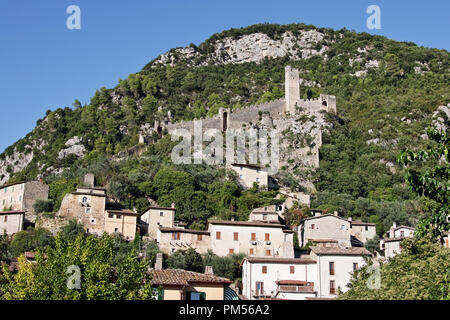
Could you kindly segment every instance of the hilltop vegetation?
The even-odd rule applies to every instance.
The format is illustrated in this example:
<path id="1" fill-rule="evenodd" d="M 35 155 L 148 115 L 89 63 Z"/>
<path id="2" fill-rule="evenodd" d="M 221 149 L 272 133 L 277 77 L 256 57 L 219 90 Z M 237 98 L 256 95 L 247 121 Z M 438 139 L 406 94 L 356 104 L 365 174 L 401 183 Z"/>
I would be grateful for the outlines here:
<path id="1" fill-rule="evenodd" d="M 196 54 L 184 54 L 179 50 L 171 50 L 171 63 L 159 63 L 157 58 L 139 72 L 119 81 L 115 88 L 97 90 L 88 105 L 83 106 L 76 100 L 72 108 L 67 107 L 47 112 L 32 132 L 5 150 L 0 160 L 14 159 L 18 162 L 32 154 L 32 159 L 23 170 L 15 170 L 15 162 L 7 162 L 8 182 L 43 177 L 49 184 L 55 211 L 63 195 L 75 186 L 84 173 L 94 172 L 100 185 L 107 186 L 113 197 L 124 206 L 143 208 L 149 196 L 166 206 L 174 202 L 180 209 L 176 217 L 192 227 L 203 228 L 208 217 L 245 219 L 252 208 L 272 203 L 273 193 L 259 193 L 254 190 L 242 191 L 233 180 L 226 182 L 224 170 L 203 166 L 174 166 L 169 159 L 173 144 L 168 137 L 152 137 L 158 141 L 150 146 L 142 157 L 126 156 L 126 150 L 138 145 L 138 134 L 142 126 L 166 119 L 170 111 L 171 121 L 190 120 L 216 114 L 220 107 L 242 108 L 255 103 L 279 98 L 284 88 L 284 67 L 288 64 L 299 69 L 304 83 L 301 88 L 302 98 L 317 98 L 320 92 L 337 96 L 337 117 L 330 116 L 328 120 L 333 126 L 329 133 L 324 133 L 320 156 L 320 169 L 314 172 L 280 170 L 290 186 L 304 176 L 314 181 L 318 192 L 311 205 L 328 210 L 338 210 L 345 215 L 377 223 L 380 236 L 394 220 L 403 224 L 413 224 L 425 212 L 433 207 L 433 202 L 410 193 L 404 184 L 402 169 L 395 164 L 395 156 L 406 147 L 421 147 L 433 143 L 422 136 L 438 106 L 448 104 L 450 100 L 449 79 L 449 55 L 447 51 L 420 47 L 412 43 L 396 42 L 383 37 L 343 30 L 319 29 L 301 24 L 279 26 L 266 24 L 237 29 L 233 29 L 217 34 L 198 46 L 191 45 L 189 50 Z M 228 63 L 232 58 L 216 44 L 228 38 L 236 40 L 246 35 L 262 33 L 275 40 L 283 38 L 286 31 L 299 38 L 306 31 L 315 31 L 322 36 L 307 49 L 315 50 L 313 55 L 306 55 L 303 47 L 296 48 L 297 55 L 265 59 L 258 62 Z M 79 136 L 82 156 L 73 154 L 60 158 L 60 151 L 67 148 L 66 141 Z M 448 128 L 448 118 L 440 112 L 445 124 Z"/>

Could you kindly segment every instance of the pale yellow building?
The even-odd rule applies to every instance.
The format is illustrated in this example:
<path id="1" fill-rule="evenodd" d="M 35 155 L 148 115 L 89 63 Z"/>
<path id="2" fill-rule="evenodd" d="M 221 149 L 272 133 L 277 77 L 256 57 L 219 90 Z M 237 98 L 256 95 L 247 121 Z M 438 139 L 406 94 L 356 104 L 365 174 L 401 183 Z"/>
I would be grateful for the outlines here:
<path id="1" fill-rule="evenodd" d="M 156 240 L 157 236 L 158 228 L 162 227 L 165 228 L 169 228 L 174 227 L 174 223 L 176 210 L 174 204 L 170 208 L 168 207 L 150 206 L 140 215 L 140 219 L 139 223 L 143 234 L 148 236 L 152 239 Z"/>
<path id="2" fill-rule="evenodd" d="M 110 234 L 116 233 L 122 235 L 125 240 L 134 240 L 137 229 L 137 215 L 135 212 L 128 210 L 105 210 L 105 222 L 104 231 Z"/>
<path id="3" fill-rule="evenodd" d="M 236 172 L 238 176 L 238 181 L 243 187 L 248 188 L 252 188 L 254 183 L 256 183 L 263 189 L 267 189 L 268 185 L 268 171 L 267 169 L 257 165 L 245 164 L 233 164 L 229 167 Z"/>
<path id="4" fill-rule="evenodd" d="M 254 257 L 269 257 L 294 258 L 293 236 L 293 232 L 280 223 L 276 222 L 244 221 L 225 221 L 211 220 L 207 223 L 211 238 L 211 249 L 216 255 L 223 256 L 230 254 L 243 254 Z"/>
<path id="5" fill-rule="evenodd" d="M 21 182 L 5 185 L 0 188 L 0 210 L 5 211 L 25 211 L 25 218 L 27 222 L 34 223 L 36 218 L 33 206 L 36 200 L 48 200 L 48 193 L 49 187 L 40 181 L 30 181 L 28 182 Z"/>
<path id="6" fill-rule="evenodd" d="M 149 272 L 152 278 L 151 281 L 153 288 L 159 291 L 155 295 L 158 300 L 225 300 L 225 290 L 229 288 L 231 281 L 228 279 L 220 277 L 214 275 L 211 266 L 204 273 L 200 273 L 178 269 L 161 269 L 162 261 L 157 261 L 155 265 L 155 269 L 150 269 Z M 160 256 L 157 260 L 162 258 Z"/>

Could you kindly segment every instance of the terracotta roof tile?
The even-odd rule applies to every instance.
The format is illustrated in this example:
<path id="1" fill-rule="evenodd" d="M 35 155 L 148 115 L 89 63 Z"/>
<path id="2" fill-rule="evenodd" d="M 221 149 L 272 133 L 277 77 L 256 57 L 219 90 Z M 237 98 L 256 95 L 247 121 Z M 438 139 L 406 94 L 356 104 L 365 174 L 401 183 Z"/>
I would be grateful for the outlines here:
<path id="1" fill-rule="evenodd" d="M 152 277 L 152 285 L 187 285 L 191 283 L 210 283 L 225 284 L 229 284 L 232 282 L 228 279 L 224 278 L 213 275 L 211 275 L 178 269 L 164 269 L 160 270 L 150 269 L 149 272 Z"/>
<path id="2" fill-rule="evenodd" d="M 366 248 L 362 247 L 350 247 L 346 248 L 336 247 L 325 247 L 314 246 L 310 247 L 311 251 L 318 255 L 371 255 L 371 254 Z"/>

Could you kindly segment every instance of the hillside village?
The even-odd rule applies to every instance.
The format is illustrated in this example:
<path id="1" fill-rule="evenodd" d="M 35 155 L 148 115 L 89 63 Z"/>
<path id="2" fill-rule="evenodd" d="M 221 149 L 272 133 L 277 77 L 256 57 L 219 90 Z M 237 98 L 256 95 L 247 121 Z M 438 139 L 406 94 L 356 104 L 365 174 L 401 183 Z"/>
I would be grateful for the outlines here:
<path id="1" fill-rule="evenodd" d="M 147 209 L 139 212 L 134 208 L 125 209 L 112 202 L 106 188 L 95 185 L 96 177 L 92 174 L 86 174 L 82 185 L 77 187 L 76 191 L 67 193 L 54 217 L 36 216 L 33 205 L 38 200 L 48 200 L 49 187 L 42 181 L 26 181 L 3 185 L 0 189 L 0 203 L 4 210 L 0 212 L 0 232 L 12 236 L 30 225 L 44 228 L 55 234 L 70 221 L 74 220 L 81 224 L 88 234 L 100 235 L 104 233 L 119 234 L 127 241 L 134 241 L 136 233 L 147 240 L 155 242 L 161 252 L 169 256 L 178 251 L 193 249 L 202 255 L 211 252 L 219 256 L 241 254 L 245 256 L 241 263 L 242 283 L 238 286 L 228 279 L 215 276 L 210 267 L 202 274 L 172 269 L 163 269 L 160 254 L 156 257 L 155 267 L 150 270 L 154 280 L 152 284 L 164 287 L 164 299 L 200 299 L 202 294 L 208 299 L 226 299 L 225 295 L 253 300 L 266 299 L 284 299 L 295 300 L 335 298 L 340 290 L 345 292 L 352 273 L 372 260 L 378 263 L 384 263 L 401 251 L 400 243 L 405 238 L 414 236 L 414 227 L 394 224 L 384 238 L 380 240 L 378 250 L 367 251 L 366 244 L 376 236 L 376 224 L 342 217 L 337 211 L 328 212 L 310 207 L 310 194 L 286 188 L 278 189 L 276 198 L 280 200 L 280 204 L 253 208 L 247 221 L 209 219 L 204 230 L 191 229 L 175 219 L 177 209 L 175 204 L 165 208 L 149 198 Z M 335 96 L 322 94 L 316 99 L 301 99 L 299 73 L 297 69 L 285 66 L 285 98 L 237 110 L 221 108 L 216 116 L 202 119 L 203 129 L 219 129 L 224 132 L 232 128 L 240 128 L 253 121 L 256 128 L 285 130 L 297 125 L 296 120 L 299 114 L 305 112 L 318 118 L 326 113 L 335 114 L 338 108 Z M 227 168 L 235 172 L 242 187 L 247 190 L 256 184 L 263 190 L 271 189 L 270 177 L 266 167 L 242 163 L 234 163 Z M 320 127 L 314 129 L 314 144 L 295 150 L 304 167 L 319 168 L 319 149 L 322 144 L 322 132 Z M 150 145 L 153 134 L 159 135 L 177 128 L 193 129 L 193 122 L 172 122 L 168 120 L 155 123 L 140 134 L 141 146 Z M 290 209 L 309 207 L 310 216 L 302 217 L 300 224 L 293 229 L 287 226 L 285 214 Z M 183 281 L 193 283 L 190 289 L 182 285 Z M 444 244 L 449 249 L 449 238 L 448 233 Z M 280 166 L 287 164 L 281 160 Z"/>

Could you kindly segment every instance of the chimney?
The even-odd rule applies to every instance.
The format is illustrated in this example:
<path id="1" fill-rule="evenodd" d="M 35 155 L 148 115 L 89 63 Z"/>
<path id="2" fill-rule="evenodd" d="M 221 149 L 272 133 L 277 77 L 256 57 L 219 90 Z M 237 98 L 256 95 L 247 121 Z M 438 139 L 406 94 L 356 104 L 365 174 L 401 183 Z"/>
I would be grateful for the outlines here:
<path id="1" fill-rule="evenodd" d="M 392 228 L 395 229 L 397 227 L 396 222 L 393 222 L 393 224 Z"/>
<path id="2" fill-rule="evenodd" d="M 172 203 L 171 206 L 171 208 L 175 208 L 175 203 Z"/>
<path id="3" fill-rule="evenodd" d="M 162 270 L 162 261 L 163 257 L 162 253 L 157 253 L 155 265 L 155 270 Z"/>
<path id="4" fill-rule="evenodd" d="M 335 215 L 333 216 L 338 216 L 338 212 L 336 211 L 335 210 L 333 214 Z"/>
<path id="5" fill-rule="evenodd" d="M 208 275 L 214 275 L 213 266 L 206 266 L 205 269 L 205 274 Z"/>
<path id="6" fill-rule="evenodd" d="M 84 185 L 87 187 L 93 188 L 94 186 L 94 182 L 95 178 L 93 174 L 91 173 L 89 173 L 84 176 Z"/>
<path id="7" fill-rule="evenodd" d="M 352 217 L 349 217 L 348 219 L 351 223 L 352 221 Z"/>

